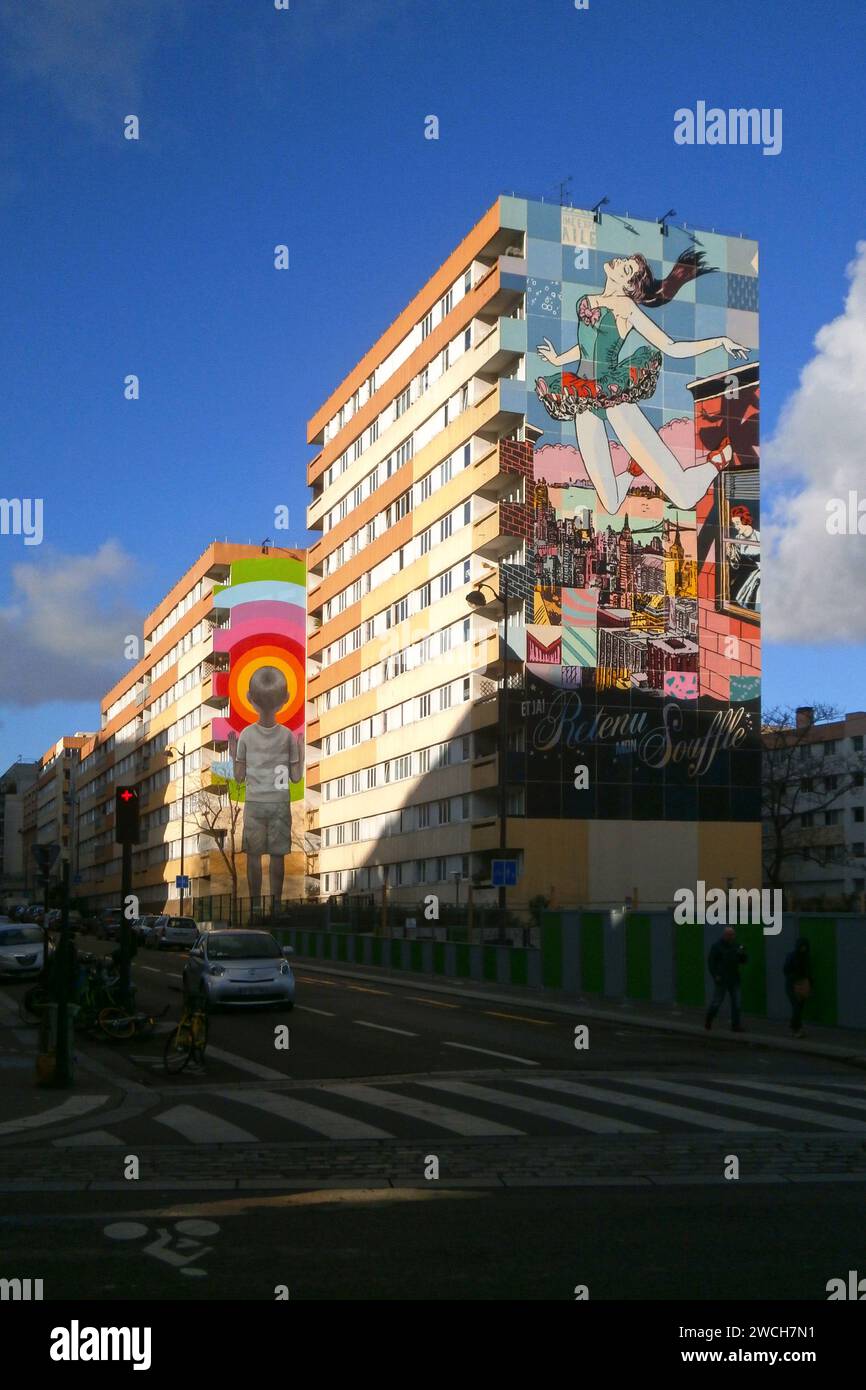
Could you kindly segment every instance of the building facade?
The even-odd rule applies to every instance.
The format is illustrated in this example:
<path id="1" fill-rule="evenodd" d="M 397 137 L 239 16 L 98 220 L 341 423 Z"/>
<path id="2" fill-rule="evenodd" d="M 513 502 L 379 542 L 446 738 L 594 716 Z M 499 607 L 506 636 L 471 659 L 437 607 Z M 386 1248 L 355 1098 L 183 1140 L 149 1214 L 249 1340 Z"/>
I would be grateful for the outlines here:
<path id="1" fill-rule="evenodd" d="M 129 669 L 101 701 L 101 729 L 82 744 L 76 795 L 78 816 L 75 879 L 78 893 L 94 908 L 120 905 L 121 848 L 114 843 L 115 789 L 133 783 L 139 788 L 141 838 L 133 853 L 133 889 L 142 912 L 179 911 L 182 890 L 185 910 L 227 916 L 230 901 L 248 898 L 248 863 L 242 848 L 246 787 L 235 781 L 230 740 L 259 718 L 248 697 L 253 673 L 265 665 L 280 672 L 286 683 L 286 702 L 275 717 L 302 734 L 305 714 L 304 665 L 306 567 L 303 552 L 212 542 L 145 620 L 141 642 L 132 641 Z M 300 830 L 287 853 L 283 897 L 303 897 L 308 869 Z M 293 830 L 303 822 L 303 781 L 285 786 L 285 802 L 291 805 Z M 190 882 L 181 889 L 176 880 L 183 874 Z"/>
<path id="2" fill-rule="evenodd" d="M 380 892 L 417 901 L 432 893 L 453 901 L 465 879 L 483 896 L 503 840 L 519 868 L 514 903 L 544 895 L 562 904 L 666 903 L 684 882 L 760 884 L 760 526 L 758 478 L 757 248 L 754 242 L 503 197 L 488 211 L 309 421 L 309 527 L 322 533 L 310 553 L 310 782 L 319 793 L 321 887 L 324 894 Z M 642 306 L 637 328 L 595 300 L 626 283 Z"/>
<path id="3" fill-rule="evenodd" d="M 32 871 L 28 875 L 25 860 L 24 827 L 24 805 L 26 792 L 35 782 L 39 774 L 39 763 L 17 759 L 0 778 L 0 902 L 24 901 L 33 876 Z"/>
<path id="4" fill-rule="evenodd" d="M 866 712 L 849 712 L 841 719 L 816 723 L 812 707 L 798 709 L 795 728 L 786 736 L 783 731 L 765 732 L 765 785 L 764 860 L 767 870 L 772 866 L 777 823 L 784 849 L 780 877 L 787 907 L 797 909 L 866 911 Z"/>

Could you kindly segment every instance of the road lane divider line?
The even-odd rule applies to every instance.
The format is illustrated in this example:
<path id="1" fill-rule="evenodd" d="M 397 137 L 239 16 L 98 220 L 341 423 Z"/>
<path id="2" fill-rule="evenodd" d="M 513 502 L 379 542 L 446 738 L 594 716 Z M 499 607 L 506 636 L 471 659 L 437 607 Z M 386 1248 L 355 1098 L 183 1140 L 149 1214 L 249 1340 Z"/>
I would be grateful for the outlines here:
<path id="1" fill-rule="evenodd" d="M 392 997 L 389 992 L 369 988 L 355 985 L 350 985 L 346 988 L 356 992 L 362 992 L 367 994 L 380 995 L 384 997 Z"/>
<path id="2" fill-rule="evenodd" d="M 308 1012 L 314 1014 L 331 1018 L 336 1017 L 336 1015 L 332 1012 L 307 1006 L 295 1005 L 296 1011 L 303 1012 Z"/>
<path id="3" fill-rule="evenodd" d="M 446 1041 L 443 1046 L 474 1052 L 504 1060 L 516 1062 L 529 1066 L 539 1066 L 539 1062 L 510 1054 L 506 1054 L 488 1049 L 454 1042 Z"/>
<path id="4" fill-rule="evenodd" d="M 352 1021 L 359 1026 L 363 1026 L 393 1034 L 397 1034 L 410 1037 L 418 1037 L 417 1033 L 411 1032 L 406 1030 L 395 1028 L 356 1019 Z"/>
<path id="5" fill-rule="evenodd" d="M 483 1010 L 482 1013 L 486 1016 L 524 1022 L 541 1026 L 551 1027 L 555 1025 L 554 1021 L 537 1019 L 524 1016 L 507 1013 L 488 1010 Z"/>
<path id="6" fill-rule="evenodd" d="M 420 1002 L 431 1006 L 436 1007 L 454 1010 L 459 1010 L 461 1006 L 436 1000 L 412 996 L 407 996 L 407 999 L 412 1002 Z"/>

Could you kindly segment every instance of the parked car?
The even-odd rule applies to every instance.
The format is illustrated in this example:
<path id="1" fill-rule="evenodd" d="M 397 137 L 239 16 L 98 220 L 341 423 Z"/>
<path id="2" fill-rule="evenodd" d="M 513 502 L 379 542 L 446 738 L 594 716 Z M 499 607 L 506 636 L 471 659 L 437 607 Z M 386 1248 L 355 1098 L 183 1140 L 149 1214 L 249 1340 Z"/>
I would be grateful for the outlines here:
<path id="1" fill-rule="evenodd" d="M 194 918 L 160 915 L 148 933 L 145 943 L 148 948 L 162 949 L 171 947 L 190 948 L 194 946 L 200 934 Z"/>
<path id="2" fill-rule="evenodd" d="M 139 917 L 132 923 L 132 930 L 134 935 L 140 944 L 144 944 L 151 930 L 159 919 L 157 914 L 148 914 Z"/>
<path id="3" fill-rule="evenodd" d="M 43 964 L 44 938 L 42 929 L 34 924 L 12 922 L 7 919 L 0 919 L 0 976 L 7 978 L 17 978 L 24 979 L 37 975 L 41 972 Z"/>
<path id="4" fill-rule="evenodd" d="M 98 939 L 105 940 L 118 940 L 123 918 L 123 910 L 120 906 L 116 908 L 104 909 L 99 914 L 96 932 Z"/>
<path id="5" fill-rule="evenodd" d="M 261 930 L 230 929 L 203 934 L 192 949 L 183 970 L 183 990 L 187 999 L 200 1000 L 207 1006 L 279 1004 L 288 1009 L 293 1009 L 295 998 L 295 978 L 287 956 L 293 953 L 293 948 L 280 946 L 271 933 Z"/>

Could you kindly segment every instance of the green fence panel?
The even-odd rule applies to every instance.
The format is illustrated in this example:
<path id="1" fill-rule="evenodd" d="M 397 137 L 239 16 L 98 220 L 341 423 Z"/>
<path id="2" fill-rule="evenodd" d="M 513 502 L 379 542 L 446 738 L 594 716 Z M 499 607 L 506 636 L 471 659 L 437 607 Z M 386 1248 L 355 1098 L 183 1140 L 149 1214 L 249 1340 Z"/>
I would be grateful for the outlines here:
<path id="1" fill-rule="evenodd" d="M 804 1017 L 807 1027 L 809 1021 L 830 1026 L 838 1026 L 837 967 L 837 923 L 835 918 L 801 916 L 799 920 L 799 934 L 810 941 L 813 973 L 813 989 L 805 1010 Z"/>
<path id="2" fill-rule="evenodd" d="M 336 955 L 338 960 L 344 962 L 348 960 L 347 939 L 346 935 L 340 935 L 337 939 L 336 943 L 337 949 Z"/>
<path id="3" fill-rule="evenodd" d="M 389 943 L 389 959 L 391 967 L 397 969 L 402 968 L 402 941 L 398 939 L 392 939 Z"/>
<path id="4" fill-rule="evenodd" d="M 705 1002 L 705 978 L 706 972 L 703 927 L 695 924 L 674 924 L 674 952 L 675 996 L 678 1004 L 702 1006 Z"/>
<path id="5" fill-rule="evenodd" d="M 743 946 L 747 954 L 747 963 L 740 970 L 743 1013 L 766 1017 L 767 1011 L 766 976 L 766 941 L 761 923 L 747 923 L 739 925 L 736 929 L 738 943 Z"/>
<path id="6" fill-rule="evenodd" d="M 651 922 L 648 914 L 633 914 L 628 917 L 626 923 L 626 995 L 630 998 L 645 1000 L 650 1000 L 652 996 L 652 977 Z"/>
<path id="7" fill-rule="evenodd" d="M 375 966 L 381 966 L 383 954 L 383 942 L 381 938 L 372 938 L 372 959 L 371 963 Z"/>
<path id="8" fill-rule="evenodd" d="M 413 972 L 419 972 L 423 970 L 423 944 L 418 941 L 411 942 L 411 956 L 410 967 Z"/>
<path id="9" fill-rule="evenodd" d="M 488 981 L 496 982 L 497 978 L 497 952 L 495 947 L 487 945 L 482 947 L 482 974 L 484 979 Z"/>
<path id="10" fill-rule="evenodd" d="M 604 932 L 605 916 L 600 913 L 583 912 L 581 916 L 580 936 L 581 990 L 592 993 L 604 994 Z"/>
<path id="11" fill-rule="evenodd" d="M 333 936 L 329 933 L 324 933 L 322 940 L 322 952 L 323 958 L 331 960 L 333 952 Z"/>
<path id="12" fill-rule="evenodd" d="M 436 941 L 433 945 L 433 969 L 436 974 L 445 974 L 445 943 Z"/>
<path id="13" fill-rule="evenodd" d="M 513 985 L 528 985 L 528 951 L 524 948 L 513 948 L 509 955 L 510 967 L 510 980 Z"/>
<path id="14" fill-rule="evenodd" d="M 542 920 L 541 944 L 542 960 L 542 983 L 545 988 L 558 989 L 563 987 L 563 932 L 561 916 L 545 913 Z"/>
<path id="15" fill-rule="evenodd" d="M 468 944 L 457 944 L 455 947 L 456 969 L 456 976 L 462 978 L 468 978 L 470 975 L 470 948 Z"/>

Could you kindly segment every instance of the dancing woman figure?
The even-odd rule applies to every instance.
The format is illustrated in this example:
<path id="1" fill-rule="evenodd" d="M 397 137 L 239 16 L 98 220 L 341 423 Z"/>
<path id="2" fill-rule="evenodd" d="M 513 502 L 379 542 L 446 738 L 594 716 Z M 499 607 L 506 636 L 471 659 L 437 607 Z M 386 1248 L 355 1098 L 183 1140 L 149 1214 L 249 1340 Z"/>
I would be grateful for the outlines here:
<path id="1" fill-rule="evenodd" d="M 613 259 L 604 264 L 605 288 L 599 295 L 584 295 L 578 302 L 578 344 L 559 355 L 548 338 L 536 349 L 544 361 L 561 368 L 581 360 L 591 369 L 586 376 L 566 372 L 536 379 L 536 392 L 550 415 L 559 420 L 574 418 L 577 444 L 602 507 L 609 515 L 618 512 L 634 479 L 642 470 L 676 508 L 692 509 L 730 460 L 716 454 L 700 465 L 684 469 L 637 404 L 654 395 L 663 355 L 674 358 L 694 357 L 722 346 L 734 358 L 746 358 L 749 351 L 726 336 L 692 341 L 673 341 L 639 306 L 658 307 L 669 302 L 684 285 L 713 268 L 705 266 L 703 252 L 685 251 L 662 282 L 655 279 L 643 254 Z M 615 474 L 605 418 L 632 461 L 624 474 Z M 633 328 L 652 346 L 641 345 L 625 359 L 619 356 L 625 340 Z"/>

